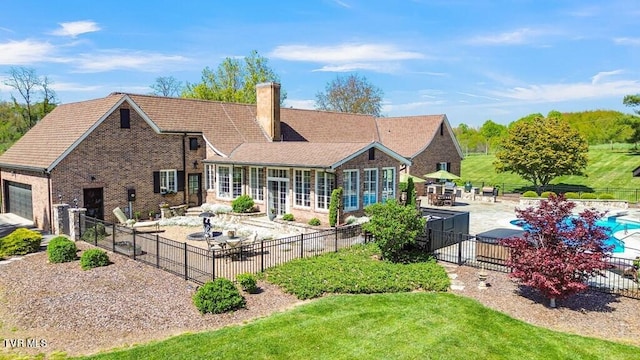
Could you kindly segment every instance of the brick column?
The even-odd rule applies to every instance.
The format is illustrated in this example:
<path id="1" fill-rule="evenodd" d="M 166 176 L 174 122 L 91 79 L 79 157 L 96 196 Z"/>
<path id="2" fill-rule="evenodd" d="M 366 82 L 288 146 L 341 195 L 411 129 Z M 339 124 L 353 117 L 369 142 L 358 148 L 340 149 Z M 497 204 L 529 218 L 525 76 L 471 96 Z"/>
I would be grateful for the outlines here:
<path id="1" fill-rule="evenodd" d="M 86 212 L 86 208 L 70 208 L 68 214 L 69 212 L 69 236 L 71 240 L 76 241 L 80 239 L 80 235 L 81 231 L 84 232 L 85 228 L 85 224 L 80 222 L 81 215 L 84 215 Z"/>
<path id="2" fill-rule="evenodd" d="M 53 225 L 52 223 L 53 230 L 53 234 L 58 235 L 66 234 L 67 236 L 69 233 L 69 217 L 68 213 L 69 209 L 69 204 L 53 204 Z"/>

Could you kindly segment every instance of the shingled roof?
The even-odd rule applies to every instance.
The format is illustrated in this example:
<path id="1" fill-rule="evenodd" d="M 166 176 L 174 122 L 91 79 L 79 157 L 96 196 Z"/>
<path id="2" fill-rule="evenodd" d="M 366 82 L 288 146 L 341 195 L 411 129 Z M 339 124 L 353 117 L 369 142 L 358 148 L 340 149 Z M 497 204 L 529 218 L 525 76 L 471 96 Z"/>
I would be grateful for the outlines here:
<path id="1" fill-rule="evenodd" d="M 408 158 L 415 156 L 425 148 L 430 143 L 445 119 L 445 115 L 424 115 L 422 116 L 394 117 L 384 118 L 377 118 L 376 121 L 381 142 L 390 148 Z"/>

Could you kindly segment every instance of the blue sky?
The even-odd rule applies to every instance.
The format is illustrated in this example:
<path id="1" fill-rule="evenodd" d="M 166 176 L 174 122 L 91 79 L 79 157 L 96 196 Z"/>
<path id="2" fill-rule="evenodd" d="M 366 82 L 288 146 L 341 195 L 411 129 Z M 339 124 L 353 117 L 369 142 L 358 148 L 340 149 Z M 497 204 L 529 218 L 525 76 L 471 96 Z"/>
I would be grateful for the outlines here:
<path id="1" fill-rule="evenodd" d="M 623 95 L 640 93 L 640 6 L 633 0 L 581 1 L 514 0 L 510 1 L 444 0 L 370 1 L 361 0 L 257 1 L 62 1 L 2 1 L 0 16 L 0 79 L 13 66 L 33 67 L 39 75 L 49 76 L 60 102 L 65 103 L 101 97 L 115 91 L 148 93 L 157 76 L 172 76 L 184 82 L 198 82 L 204 66 L 215 68 L 226 57 L 246 56 L 254 49 L 267 58 L 289 96 L 284 106 L 313 108 L 316 93 L 324 90 L 327 83 L 335 78 L 357 72 L 384 91 L 383 114 L 392 116 L 446 113 L 453 126 L 463 123 L 477 127 L 490 119 L 503 125 L 534 112 L 610 109 L 631 113 L 622 103 Z M 0 99 L 9 100 L 13 90 L 0 84 Z"/>

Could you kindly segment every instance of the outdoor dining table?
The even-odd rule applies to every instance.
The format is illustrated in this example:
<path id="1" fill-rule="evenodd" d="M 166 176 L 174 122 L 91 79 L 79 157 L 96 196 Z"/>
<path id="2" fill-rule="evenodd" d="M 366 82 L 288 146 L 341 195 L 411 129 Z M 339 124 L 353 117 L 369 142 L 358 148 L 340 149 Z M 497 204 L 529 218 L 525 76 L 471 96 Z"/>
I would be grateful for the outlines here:
<path id="1" fill-rule="evenodd" d="M 237 236 L 231 237 L 227 235 L 221 235 L 212 238 L 212 242 L 220 246 L 224 250 L 228 250 L 233 260 L 236 260 L 240 258 L 242 246 L 242 242 L 246 239 L 243 237 L 239 237 Z"/>

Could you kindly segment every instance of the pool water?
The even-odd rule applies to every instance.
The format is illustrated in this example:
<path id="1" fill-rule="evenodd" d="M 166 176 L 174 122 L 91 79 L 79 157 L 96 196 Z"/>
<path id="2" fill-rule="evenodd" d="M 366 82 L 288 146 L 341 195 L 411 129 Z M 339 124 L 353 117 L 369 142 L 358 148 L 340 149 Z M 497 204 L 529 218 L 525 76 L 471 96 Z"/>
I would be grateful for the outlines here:
<path id="1" fill-rule="evenodd" d="M 640 229 L 640 223 L 625 221 L 621 221 L 616 217 L 610 216 L 612 217 L 603 218 L 596 222 L 596 225 L 603 227 L 606 233 L 609 237 L 604 243 L 609 246 L 614 246 L 612 253 L 621 253 L 625 251 L 624 242 L 615 237 L 614 234 L 619 231 L 629 231 L 631 230 Z M 522 228 L 526 228 L 526 224 L 524 224 L 523 220 L 517 219 L 510 221 L 511 224 Z"/>

